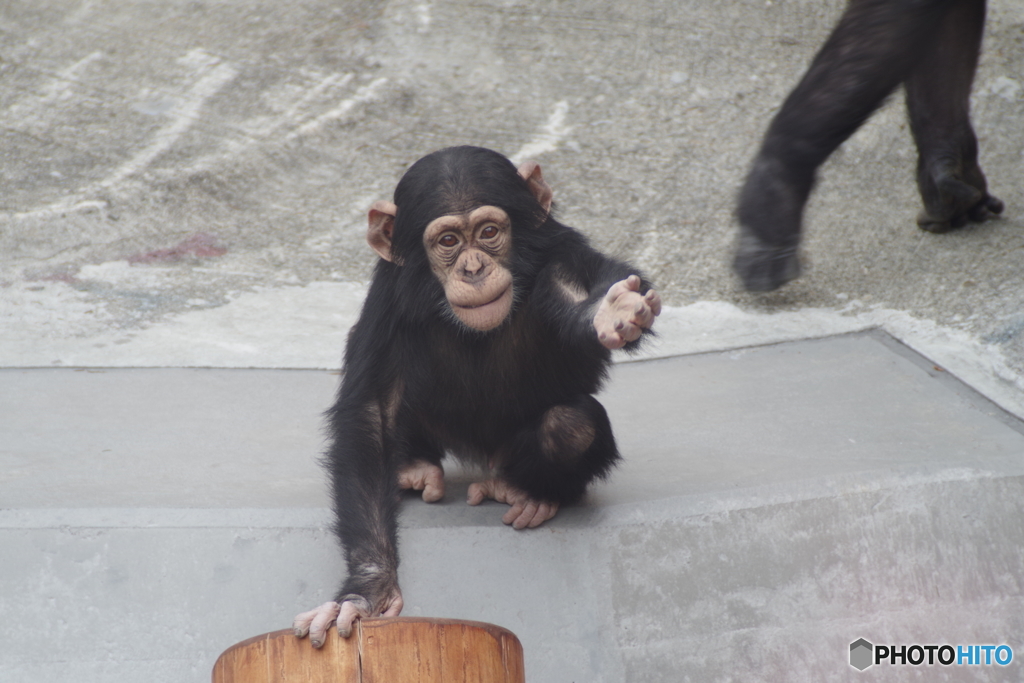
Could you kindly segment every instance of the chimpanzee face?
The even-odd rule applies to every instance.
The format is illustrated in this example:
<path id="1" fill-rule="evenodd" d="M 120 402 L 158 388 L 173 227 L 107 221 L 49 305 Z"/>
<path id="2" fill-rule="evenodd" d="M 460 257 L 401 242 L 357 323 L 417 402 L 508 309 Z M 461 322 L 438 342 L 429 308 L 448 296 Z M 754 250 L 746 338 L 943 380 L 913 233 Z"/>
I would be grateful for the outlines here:
<path id="1" fill-rule="evenodd" d="M 488 331 L 497 327 L 507 318 L 511 310 L 513 298 L 513 277 L 508 264 L 512 240 L 510 219 L 503 209 L 492 206 L 480 206 L 466 213 L 442 216 L 430 222 L 423 235 L 423 243 L 433 272 L 443 286 L 447 300 L 455 316 L 466 326 L 478 331 Z"/>

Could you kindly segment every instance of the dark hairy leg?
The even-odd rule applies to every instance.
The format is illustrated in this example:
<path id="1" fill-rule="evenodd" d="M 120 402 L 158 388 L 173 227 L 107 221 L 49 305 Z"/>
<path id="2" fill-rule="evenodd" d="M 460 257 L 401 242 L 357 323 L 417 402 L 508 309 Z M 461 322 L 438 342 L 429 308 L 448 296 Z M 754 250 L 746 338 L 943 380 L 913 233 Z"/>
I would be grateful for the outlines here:
<path id="1" fill-rule="evenodd" d="M 800 275 L 798 251 L 803 208 L 810 193 L 818 166 L 869 117 L 892 91 L 912 73 L 922 53 L 933 48 L 937 28 L 952 5 L 952 0 L 853 0 L 801 80 L 772 121 L 739 196 L 740 239 L 733 265 L 748 290 L 771 291 Z"/>
<path id="2" fill-rule="evenodd" d="M 970 121 L 970 92 L 981 46 L 986 7 L 984 0 L 958 0 L 949 10 L 937 30 L 936 36 L 905 82 L 909 119 L 918 151 L 917 181 L 924 207 L 918 218 L 919 227 L 932 232 L 941 233 L 964 225 L 968 221 L 981 221 L 1003 210 L 1003 202 L 988 194 L 986 179 L 978 164 L 976 137 Z"/>
<path id="3" fill-rule="evenodd" d="M 471 485 L 468 503 L 475 505 L 488 497 L 513 506 L 502 520 L 518 529 L 537 526 L 555 515 L 560 505 L 578 502 L 593 479 L 604 477 L 619 459 L 611 426 L 604 407 L 590 395 L 581 395 L 566 403 L 553 406 L 523 428 L 495 454 L 498 477 Z"/>
<path id="4" fill-rule="evenodd" d="M 582 497 L 589 483 L 606 475 L 619 458 L 611 426 L 604 407 L 591 395 L 581 395 L 563 404 L 551 407 L 537 420 L 525 427 L 503 448 L 499 458 L 501 477 L 511 484 L 538 499 L 567 504 L 574 503 Z"/>

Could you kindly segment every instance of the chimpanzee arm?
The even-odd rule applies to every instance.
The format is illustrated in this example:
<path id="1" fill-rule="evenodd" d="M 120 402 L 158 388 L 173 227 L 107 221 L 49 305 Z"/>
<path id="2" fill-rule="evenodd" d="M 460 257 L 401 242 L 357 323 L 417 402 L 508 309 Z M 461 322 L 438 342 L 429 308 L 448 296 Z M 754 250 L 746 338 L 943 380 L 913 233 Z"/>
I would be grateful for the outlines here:
<path id="1" fill-rule="evenodd" d="M 374 616 L 386 612 L 396 597 L 400 600 L 397 577 L 397 520 L 399 497 L 397 478 L 397 464 L 394 457 L 392 439 L 385 428 L 381 405 L 372 401 L 339 406 L 331 417 L 334 440 L 327 454 L 336 516 L 336 531 L 345 550 L 348 575 L 336 598 L 338 602 L 350 600 L 356 603 L 362 616 Z"/>
<path id="2" fill-rule="evenodd" d="M 383 615 L 396 617 L 402 609 L 402 595 L 398 584 L 397 521 L 399 498 L 396 462 L 386 409 L 376 397 L 363 398 L 366 392 L 358 390 L 370 374 L 365 367 L 352 367 L 351 359 L 347 359 L 345 380 L 337 402 L 328 414 L 332 443 L 324 458 L 331 480 L 336 521 L 335 530 L 345 551 L 348 574 L 334 601 L 296 617 L 295 630 L 300 637 L 308 632 L 315 647 L 322 646 L 327 632 L 336 619 L 339 633 L 347 638 L 356 618 Z"/>
<path id="3" fill-rule="evenodd" d="M 565 257 L 557 260 L 542 273 L 535 292 L 540 312 L 553 326 L 560 338 L 569 346 L 602 354 L 606 349 L 621 348 L 631 351 L 638 347 L 661 308 L 660 298 L 640 272 L 627 263 L 608 257 L 593 249 L 581 236 L 573 235 L 578 238 L 570 249 L 564 250 Z"/>

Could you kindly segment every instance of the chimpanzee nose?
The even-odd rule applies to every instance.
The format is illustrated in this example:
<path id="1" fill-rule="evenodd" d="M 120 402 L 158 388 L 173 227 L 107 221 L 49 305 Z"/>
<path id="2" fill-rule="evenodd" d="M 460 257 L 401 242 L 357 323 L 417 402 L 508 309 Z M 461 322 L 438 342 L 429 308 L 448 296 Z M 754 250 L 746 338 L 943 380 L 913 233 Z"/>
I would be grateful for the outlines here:
<path id="1" fill-rule="evenodd" d="M 486 277 L 488 270 L 488 261 L 480 256 L 475 254 L 470 254 L 465 260 L 462 266 L 462 274 L 464 279 L 470 282 L 474 282 Z"/>

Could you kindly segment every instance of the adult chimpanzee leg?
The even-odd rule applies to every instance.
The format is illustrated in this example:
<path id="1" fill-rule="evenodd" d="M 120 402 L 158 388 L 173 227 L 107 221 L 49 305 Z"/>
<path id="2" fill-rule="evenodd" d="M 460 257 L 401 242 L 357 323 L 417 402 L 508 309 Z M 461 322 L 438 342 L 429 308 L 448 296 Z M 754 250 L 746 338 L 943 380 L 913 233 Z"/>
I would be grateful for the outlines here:
<path id="1" fill-rule="evenodd" d="M 797 254 L 803 208 L 812 188 L 817 167 L 870 116 L 890 92 L 910 74 L 923 50 L 928 49 L 952 0 L 853 0 L 803 77 L 771 123 L 739 197 L 740 239 L 733 266 L 749 290 L 770 291 L 799 276 L 800 268 Z"/>
<path id="2" fill-rule="evenodd" d="M 969 97 L 981 45 L 985 14 L 985 0 L 957 0 L 938 28 L 937 35 L 905 82 L 910 123 L 919 152 L 917 182 L 925 207 L 917 219 L 921 228 L 938 234 L 963 225 L 969 220 L 980 221 L 1003 210 L 1003 202 L 987 194 L 987 182 L 977 162 L 977 140 L 970 121 Z"/>
<path id="3" fill-rule="evenodd" d="M 582 498 L 589 483 L 606 475 L 619 458 L 611 426 L 604 407 L 591 395 L 580 395 L 573 400 L 549 408 L 537 419 L 520 430 L 496 455 L 500 479 L 473 485 L 470 492 L 470 504 L 477 504 L 485 497 L 495 498 L 514 506 L 504 518 L 505 522 L 519 528 L 537 525 L 554 515 L 560 504 L 571 504 Z M 537 509 L 546 504 L 550 512 L 546 515 L 542 509 L 536 516 L 532 514 L 531 505 Z"/>

